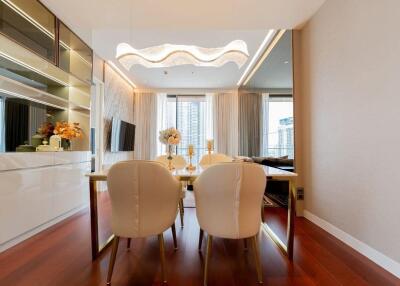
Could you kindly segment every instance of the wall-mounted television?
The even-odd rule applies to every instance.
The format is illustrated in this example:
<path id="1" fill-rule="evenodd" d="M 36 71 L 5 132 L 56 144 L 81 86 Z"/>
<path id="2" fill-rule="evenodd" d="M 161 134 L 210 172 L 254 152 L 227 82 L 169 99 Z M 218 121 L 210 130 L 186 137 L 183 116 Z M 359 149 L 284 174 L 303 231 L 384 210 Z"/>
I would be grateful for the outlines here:
<path id="1" fill-rule="evenodd" d="M 112 120 L 110 135 L 110 152 L 130 151 L 134 151 L 135 131 L 135 125 L 118 119 L 114 117 Z"/>

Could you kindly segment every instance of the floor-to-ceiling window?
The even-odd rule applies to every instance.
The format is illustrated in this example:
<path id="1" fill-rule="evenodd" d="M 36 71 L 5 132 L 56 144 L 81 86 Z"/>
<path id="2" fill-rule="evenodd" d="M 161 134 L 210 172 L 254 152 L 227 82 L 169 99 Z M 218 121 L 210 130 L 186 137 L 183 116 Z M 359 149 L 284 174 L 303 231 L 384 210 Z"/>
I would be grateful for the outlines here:
<path id="1" fill-rule="evenodd" d="M 263 96 L 263 103 L 264 121 L 263 136 L 264 138 L 262 147 L 264 156 L 279 157 L 288 156 L 288 158 L 293 159 L 294 155 L 293 109 L 293 101 L 292 96 L 275 95 Z"/>
<path id="2" fill-rule="evenodd" d="M 177 147 L 177 154 L 182 155 L 189 161 L 188 152 L 188 148 L 189 144 L 194 145 L 195 154 L 192 161 L 193 164 L 197 164 L 202 156 L 206 151 L 207 146 L 206 141 L 208 137 L 210 121 L 209 117 L 210 107 L 205 95 L 168 95 L 167 100 L 167 126 L 170 127 L 174 126 L 181 132 L 182 138 L 181 142 Z"/>

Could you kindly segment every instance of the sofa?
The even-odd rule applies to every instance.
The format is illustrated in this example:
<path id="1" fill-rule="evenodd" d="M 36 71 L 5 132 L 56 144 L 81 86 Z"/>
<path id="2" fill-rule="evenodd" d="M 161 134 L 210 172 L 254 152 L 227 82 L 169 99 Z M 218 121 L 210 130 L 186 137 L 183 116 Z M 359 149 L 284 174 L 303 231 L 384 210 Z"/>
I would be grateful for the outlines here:
<path id="1" fill-rule="evenodd" d="M 267 184 L 265 191 L 265 195 L 279 205 L 283 207 L 288 207 L 288 199 L 289 183 L 285 181 L 278 181 L 270 180 Z M 294 171 L 294 160 L 286 157 L 281 157 L 277 158 L 273 157 L 252 157 L 252 161 L 256 163 L 268 166 L 277 168 L 288 171 Z"/>

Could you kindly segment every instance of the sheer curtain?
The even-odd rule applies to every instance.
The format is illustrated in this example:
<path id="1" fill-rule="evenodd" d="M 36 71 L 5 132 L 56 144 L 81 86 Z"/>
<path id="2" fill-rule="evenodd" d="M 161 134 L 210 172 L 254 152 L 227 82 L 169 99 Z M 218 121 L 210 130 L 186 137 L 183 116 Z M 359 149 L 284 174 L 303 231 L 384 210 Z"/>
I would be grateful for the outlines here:
<path id="1" fill-rule="evenodd" d="M 215 138 L 214 133 L 213 114 L 213 96 L 215 96 L 211 93 L 207 93 L 205 96 L 206 100 L 205 109 L 205 122 L 206 134 L 206 138 L 207 140 Z"/>
<path id="2" fill-rule="evenodd" d="M 135 92 L 134 97 L 135 106 L 134 107 L 135 112 L 134 113 L 136 127 L 135 138 L 135 153 L 134 155 L 135 159 L 147 160 L 154 159 L 155 151 L 157 147 L 157 139 L 156 135 L 157 125 L 157 117 L 158 111 L 157 96 L 155 93 L 147 92 Z"/>
<path id="3" fill-rule="evenodd" d="M 268 156 L 268 144 L 269 144 L 268 140 L 269 126 L 268 122 L 269 114 L 269 94 L 267 93 L 263 93 L 262 96 L 262 118 L 260 127 L 261 135 L 261 140 L 260 144 L 261 148 L 260 153 L 261 156 L 266 157 Z"/>
<path id="4" fill-rule="evenodd" d="M 236 90 L 232 92 L 218 93 L 214 94 L 213 99 L 213 115 L 214 143 L 215 151 L 219 153 L 223 153 L 230 156 L 234 156 L 238 155 L 238 94 Z"/>
<path id="5" fill-rule="evenodd" d="M 156 123 L 157 121 L 156 128 L 156 132 L 155 137 L 156 141 L 155 148 L 153 151 L 153 159 L 160 155 L 165 154 L 165 145 L 161 143 L 158 139 L 160 131 L 172 126 L 167 126 L 168 122 L 168 108 L 167 104 L 168 104 L 167 94 L 165 93 L 159 93 L 156 95 L 157 107 L 157 116 Z"/>
<path id="6" fill-rule="evenodd" d="M 0 97 L 0 152 L 5 152 L 5 98 L 1 96 Z"/>
<path id="7" fill-rule="evenodd" d="M 47 121 L 46 113 L 47 113 L 46 107 L 44 105 L 31 102 L 29 108 L 29 142 L 34 134 L 35 135 L 38 130 L 43 123 Z"/>

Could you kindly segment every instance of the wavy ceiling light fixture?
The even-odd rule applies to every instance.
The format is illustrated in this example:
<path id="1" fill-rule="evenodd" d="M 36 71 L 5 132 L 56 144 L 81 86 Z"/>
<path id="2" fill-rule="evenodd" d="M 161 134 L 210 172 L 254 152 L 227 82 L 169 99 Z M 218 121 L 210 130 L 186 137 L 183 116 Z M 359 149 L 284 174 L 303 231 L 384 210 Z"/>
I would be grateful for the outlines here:
<path id="1" fill-rule="evenodd" d="M 152 68 L 169 67 L 183 65 L 191 65 L 203 67 L 219 67 L 229 62 L 233 62 L 237 64 L 238 68 L 241 68 L 248 58 L 247 44 L 241 40 L 234 40 L 223 47 L 213 48 L 207 48 L 190 45 L 181 45 L 165 44 L 146 48 L 138 50 L 125 43 L 120 43 L 117 47 L 116 59 L 129 71 L 133 65 L 142 65 L 148 68 Z"/>

